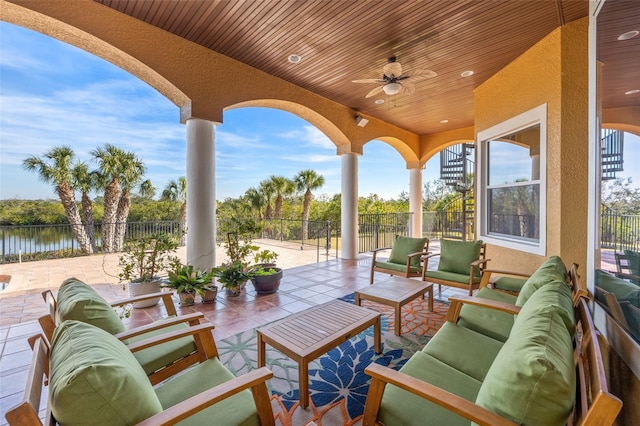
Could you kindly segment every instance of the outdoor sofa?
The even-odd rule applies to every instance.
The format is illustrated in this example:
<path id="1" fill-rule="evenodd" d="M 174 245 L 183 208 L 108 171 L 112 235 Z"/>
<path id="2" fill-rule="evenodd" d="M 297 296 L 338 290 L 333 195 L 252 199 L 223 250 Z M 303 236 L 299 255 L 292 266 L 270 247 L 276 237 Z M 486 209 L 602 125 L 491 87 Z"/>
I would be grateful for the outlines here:
<path id="1" fill-rule="evenodd" d="M 363 425 L 382 423 L 387 426 L 442 424 L 452 425 L 485 424 L 561 425 L 568 424 L 612 424 L 621 408 L 620 400 L 608 393 L 597 338 L 583 292 L 574 292 L 568 282 L 565 266 L 560 257 L 554 256 L 545 261 L 528 279 L 517 296 L 486 287 L 480 290 L 475 297 L 467 296 L 452 298 L 446 322 L 422 350 L 414 354 L 399 372 L 373 363 L 365 371 L 373 377 L 367 398 Z"/>

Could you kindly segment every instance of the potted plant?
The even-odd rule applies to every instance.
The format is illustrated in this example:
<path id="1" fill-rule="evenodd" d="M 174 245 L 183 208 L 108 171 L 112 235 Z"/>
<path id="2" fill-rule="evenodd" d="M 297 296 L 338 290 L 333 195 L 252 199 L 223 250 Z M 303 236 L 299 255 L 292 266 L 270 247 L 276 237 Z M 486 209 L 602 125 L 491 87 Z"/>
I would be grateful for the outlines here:
<path id="1" fill-rule="evenodd" d="M 236 261 L 213 269 L 213 274 L 224 289 L 228 296 L 238 296 L 244 284 L 251 278 L 251 274 L 245 270 L 241 262 Z"/>
<path id="2" fill-rule="evenodd" d="M 265 249 L 260 251 L 255 254 L 254 259 L 255 266 L 270 267 L 274 267 L 276 266 L 275 262 L 278 257 L 278 253 Z"/>
<path id="3" fill-rule="evenodd" d="M 268 294 L 276 292 L 279 288 L 283 273 L 281 268 L 265 266 L 256 266 L 250 270 L 251 281 L 255 289 L 258 294 Z"/>
<path id="4" fill-rule="evenodd" d="M 204 300 L 205 296 L 205 290 L 212 280 L 214 276 L 212 272 L 203 271 L 195 269 L 193 265 L 182 265 L 178 260 L 174 264 L 174 269 L 169 271 L 168 276 L 168 282 L 162 286 L 176 290 L 179 296 L 181 305 L 185 306 L 194 305 L 196 294 L 199 294 Z"/>
<path id="5" fill-rule="evenodd" d="M 122 269 L 118 276 L 124 289 L 128 286 L 131 297 L 160 291 L 161 278 L 159 275 L 167 270 L 176 259 L 173 255 L 178 247 L 177 239 L 164 233 L 159 233 L 152 235 L 131 239 L 126 242 L 124 251 L 119 257 L 119 263 Z M 134 303 L 134 308 L 143 308 L 153 306 L 158 303 L 158 299 Z"/>

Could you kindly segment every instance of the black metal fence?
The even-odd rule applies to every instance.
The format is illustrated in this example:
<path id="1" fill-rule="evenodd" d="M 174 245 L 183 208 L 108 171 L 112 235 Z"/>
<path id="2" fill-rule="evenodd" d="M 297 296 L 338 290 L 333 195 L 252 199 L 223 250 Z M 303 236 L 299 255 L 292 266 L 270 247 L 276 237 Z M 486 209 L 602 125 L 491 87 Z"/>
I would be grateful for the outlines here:
<path id="1" fill-rule="evenodd" d="M 622 215 L 616 214 L 613 210 L 606 206 L 602 206 L 601 213 L 601 247 L 606 248 L 611 248 L 617 251 L 621 251 L 625 250 L 640 251 L 640 215 Z"/>

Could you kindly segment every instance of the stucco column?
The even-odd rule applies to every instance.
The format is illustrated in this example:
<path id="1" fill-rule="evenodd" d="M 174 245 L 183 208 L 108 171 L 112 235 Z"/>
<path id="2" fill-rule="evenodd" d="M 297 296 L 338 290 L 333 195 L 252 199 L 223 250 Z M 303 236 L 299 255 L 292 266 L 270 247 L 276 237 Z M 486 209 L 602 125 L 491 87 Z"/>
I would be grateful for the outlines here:
<path id="1" fill-rule="evenodd" d="M 358 251 L 357 243 L 358 225 L 358 162 L 357 155 L 352 153 L 346 153 L 341 156 L 341 259 L 356 259 Z"/>
<path id="2" fill-rule="evenodd" d="M 215 131 L 213 122 L 200 119 L 190 119 L 186 121 L 187 153 L 186 179 L 187 183 L 187 262 L 194 265 L 197 269 L 206 270 L 215 266 L 215 225 L 216 221 L 215 212 Z"/>
<path id="3" fill-rule="evenodd" d="M 411 220 L 411 237 L 422 237 L 422 167 L 418 167 L 409 169 L 410 180 L 409 189 L 409 209 L 413 214 Z"/>

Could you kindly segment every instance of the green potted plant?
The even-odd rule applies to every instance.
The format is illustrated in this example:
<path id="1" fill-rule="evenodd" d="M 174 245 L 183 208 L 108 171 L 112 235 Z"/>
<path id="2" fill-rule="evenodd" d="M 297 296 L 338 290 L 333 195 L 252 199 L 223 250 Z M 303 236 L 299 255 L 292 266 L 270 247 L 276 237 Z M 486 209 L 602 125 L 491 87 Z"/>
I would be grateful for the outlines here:
<path id="1" fill-rule="evenodd" d="M 276 267 L 276 261 L 279 255 L 276 252 L 265 249 L 255 253 L 254 260 L 255 266 L 270 267 Z"/>
<path id="2" fill-rule="evenodd" d="M 260 265 L 251 269 L 249 273 L 251 277 L 250 279 L 255 289 L 258 294 L 268 294 L 276 292 L 279 288 L 283 273 L 281 268 L 265 266 Z"/>
<path id="3" fill-rule="evenodd" d="M 174 289 L 178 293 L 180 300 L 180 304 L 184 306 L 189 306 L 195 303 L 196 294 L 198 294 L 204 299 L 206 290 L 213 280 L 213 272 L 202 271 L 194 268 L 194 265 L 182 265 L 178 260 L 174 264 L 174 269 L 168 272 L 168 281 L 163 287 Z"/>
<path id="4" fill-rule="evenodd" d="M 228 296 L 238 296 L 245 283 L 251 278 L 251 274 L 245 270 L 243 264 L 238 261 L 212 269 L 213 274 L 224 289 Z"/>
<path id="5" fill-rule="evenodd" d="M 176 238 L 164 233 L 159 233 L 128 240 L 125 244 L 124 251 L 119 257 L 119 263 L 122 269 L 118 276 L 124 290 L 128 287 L 131 297 L 160 291 L 161 279 L 160 274 L 165 273 L 175 259 L 173 255 L 179 246 Z M 158 299 L 152 299 L 148 301 L 134 303 L 134 308 L 143 308 L 153 306 L 158 303 Z"/>

